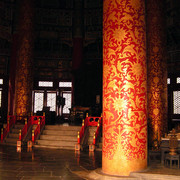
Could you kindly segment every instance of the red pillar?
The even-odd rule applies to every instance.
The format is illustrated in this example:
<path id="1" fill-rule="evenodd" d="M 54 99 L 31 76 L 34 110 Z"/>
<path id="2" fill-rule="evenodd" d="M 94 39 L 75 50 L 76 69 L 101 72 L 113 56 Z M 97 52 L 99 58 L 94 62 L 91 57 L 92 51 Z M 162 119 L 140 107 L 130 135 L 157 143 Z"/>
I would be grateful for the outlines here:
<path id="1" fill-rule="evenodd" d="M 149 136 L 149 144 L 152 149 L 156 149 L 160 148 L 160 144 L 161 138 L 167 131 L 167 111 L 168 113 L 167 106 L 167 66 L 166 59 L 167 61 L 166 46 L 166 34 L 164 6 L 164 0 L 147 0 L 147 46 L 148 68 L 148 114 Z"/>
<path id="2" fill-rule="evenodd" d="M 128 176 L 131 172 L 141 170 L 147 168 L 147 119 L 146 115 L 147 111 L 146 107 L 147 101 L 146 74 L 146 48 L 145 25 L 145 8 L 144 1 L 140 0 L 104 0 L 103 11 L 103 138 L 102 161 L 102 172 L 111 175 Z"/>
<path id="3" fill-rule="evenodd" d="M 81 37 L 77 37 L 73 38 L 73 57 L 72 68 L 74 72 L 79 70 L 81 68 L 83 59 L 83 38 Z"/>
<path id="4" fill-rule="evenodd" d="M 72 82 L 73 84 L 72 93 L 73 105 L 78 105 L 79 101 L 79 99 L 77 98 L 81 93 L 79 86 L 81 86 L 82 88 L 81 82 L 79 77 L 82 76 L 83 57 L 83 1 L 81 0 L 74 0 L 74 12 L 73 31 L 73 55 L 72 64 L 73 78 Z"/>
<path id="5" fill-rule="evenodd" d="M 15 82 L 16 70 L 16 66 L 17 52 L 18 42 L 18 38 L 17 34 L 14 34 L 13 37 L 12 49 L 11 54 L 10 66 L 9 81 L 8 98 L 8 114 L 13 115 L 14 113 L 14 108 L 15 92 Z"/>
<path id="6" fill-rule="evenodd" d="M 15 112 L 19 115 L 26 115 L 31 112 L 32 100 L 33 77 L 32 73 L 33 73 L 33 43 L 33 16 L 34 14 L 33 9 L 34 11 L 33 4 L 33 0 L 21 0 L 20 3 L 20 7 L 19 22 L 18 26 L 17 31 L 19 35 L 19 44 L 17 52 L 16 76 L 15 81 Z"/>

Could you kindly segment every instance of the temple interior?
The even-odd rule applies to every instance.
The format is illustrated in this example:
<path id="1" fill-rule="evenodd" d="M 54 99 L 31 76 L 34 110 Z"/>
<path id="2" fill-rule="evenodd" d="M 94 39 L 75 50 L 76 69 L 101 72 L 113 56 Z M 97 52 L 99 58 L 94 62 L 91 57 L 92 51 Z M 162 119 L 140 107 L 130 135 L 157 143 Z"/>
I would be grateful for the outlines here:
<path id="1" fill-rule="evenodd" d="M 180 31 L 180 0 L 174 0 L 43 0 L 1 0 L 0 5 L 0 124 L 1 130 L 0 157 L 0 179 L 6 180 L 13 179 L 44 179 L 137 179 L 142 180 L 149 179 L 180 179 Z"/>

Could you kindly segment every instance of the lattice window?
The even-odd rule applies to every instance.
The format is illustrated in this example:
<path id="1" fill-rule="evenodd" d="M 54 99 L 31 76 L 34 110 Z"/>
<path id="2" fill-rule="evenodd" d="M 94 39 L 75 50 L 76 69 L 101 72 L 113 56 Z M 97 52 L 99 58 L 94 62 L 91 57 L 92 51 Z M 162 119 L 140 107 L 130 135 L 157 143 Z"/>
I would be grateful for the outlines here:
<path id="1" fill-rule="evenodd" d="M 47 93 L 47 106 L 50 107 L 50 111 L 56 111 L 56 93 Z"/>
<path id="2" fill-rule="evenodd" d="M 180 114 L 180 91 L 174 91 L 173 94 L 173 110 L 174 114 Z"/>
<path id="3" fill-rule="evenodd" d="M 72 98 L 71 92 L 63 92 L 63 98 L 65 98 L 65 104 L 63 108 L 63 113 L 65 114 L 69 114 L 70 112 L 69 108 L 71 108 L 71 104 Z"/>
<path id="4" fill-rule="evenodd" d="M 167 78 L 167 84 L 170 84 L 170 78 Z"/>
<path id="5" fill-rule="evenodd" d="M 72 87 L 72 82 L 59 82 L 59 87 Z"/>
<path id="6" fill-rule="evenodd" d="M 34 109 L 34 113 L 36 113 L 38 111 L 42 111 L 43 107 L 44 95 L 44 93 L 35 92 L 35 96 Z"/>
<path id="7" fill-rule="evenodd" d="M 180 77 L 177 77 L 176 81 L 179 85 L 180 81 Z"/>
<path id="8" fill-rule="evenodd" d="M 53 87 L 53 82 L 49 81 L 39 81 L 39 87 Z"/>

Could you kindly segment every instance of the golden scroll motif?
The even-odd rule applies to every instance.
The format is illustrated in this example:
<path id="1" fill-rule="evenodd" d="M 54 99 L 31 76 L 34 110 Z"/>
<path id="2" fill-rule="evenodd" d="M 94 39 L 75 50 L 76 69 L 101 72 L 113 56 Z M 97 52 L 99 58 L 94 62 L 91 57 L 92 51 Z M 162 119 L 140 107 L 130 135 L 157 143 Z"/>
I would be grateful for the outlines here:
<path id="1" fill-rule="evenodd" d="M 164 10 L 163 5 L 164 1 L 148 0 L 147 7 L 147 32 L 148 30 L 147 37 L 148 45 L 147 49 L 148 55 L 148 113 L 149 135 L 149 143 L 152 149 L 158 149 L 160 145 L 161 138 L 167 130 L 167 75 L 166 52 L 165 23 L 164 18 L 165 16 L 163 10 Z"/>
<path id="2" fill-rule="evenodd" d="M 31 0 L 23 0 L 21 6 L 21 13 L 20 11 L 21 16 L 19 24 L 19 43 L 17 59 L 16 80 L 16 89 L 15 93 L 16 93 L 15 97 L 16 97 L 15 103 L 16 107 L 16 114 L 19 115 L 26 115 L 31 112 L 32 98 L 32 90 L 33 82 L 32 71 L 33 64 L 32 66 L 33 56 L 33 5 Z"/>
<path id="3" fill-rule="evenodd" d="M 146 57 L 145 34 L 144 4 L 143 1 L 137 0 L 110 0 L 104 0 L 103 31 L 103 106 L 103 156 L 110 160 L 113 159 L 118 147 L 120 146 L 124 154 L 120 154 L 128 160 L 143 159 L 147 159 L 147 137 L 146 104 Z"/>

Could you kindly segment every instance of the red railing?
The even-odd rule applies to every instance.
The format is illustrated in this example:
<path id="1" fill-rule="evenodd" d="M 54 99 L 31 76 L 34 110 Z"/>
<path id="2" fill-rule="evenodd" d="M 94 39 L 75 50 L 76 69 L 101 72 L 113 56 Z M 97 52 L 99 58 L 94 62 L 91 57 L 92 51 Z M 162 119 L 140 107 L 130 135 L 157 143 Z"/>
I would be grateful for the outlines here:
<path id="1" fill-rule="evenodd" d="M 33 124 L 37 124 L 37 126 L 35 130 L 32 130 L 32 142 L 34 143 L 37 137 L 40 133 L 42 128 L 44 127 L 45 123 L 45 116 L 36 116 L 37 118 L 37 120 L 34 120 L 33 118 Z"/>
<path id="2" fill-rule="evenodd" d="M 16 116 L 12 115 L 8 115 L 7 118 L 7 123 L 6 128 L 3 129 L 2 127 L 1 132 L 1 142 L 3 142 L 5 137 L 6 137 L 11 128 L 16 122 Z"/>
<path id="3" fill-rule="evenodd" d="M 19 135 L 19 140 L 22 141 L 26 135 L 31 125 L 36 124 L 38 124 L 38 120 L 40 120 L 40 124 L 38 125 L 35 131 L 35 135 L 34 140 L 40 132 L 41 128 L 45 125 L 45 116 L 22 116 L 8 115 L 7 118 L 7 123 L 6 128 L 2 128 L 1 131 L 1 142 L 3 142 L 5 137 L 6 137 L 13 125 L 18 121 L 24 121 L 25 119 L 25 124 L 22 130 L 20 130 Z M 39 128 L 40 128 L 40 130 L 36 130 Z M 28 118 L 28 122 L 27 120 Z"/>
<path id="4" fill-rule="evenodd" d="M 98 123 L 99 124 L 101 124 L 102 118 L 103 117 L 86 117 L 84 121 L 83 119 L 82 126 L 80 132 L 78 132 L 78 135 L 77 140 L 78 144 L 80 144 L 82 139 L 83 138 L 86 127 L 91 126 L 97 126 L 96 134 L 96 138 L 95 138 L 96 140 L 99 134 L 100 129 L 100 125 L 98 127 Z"/>
<path id="5" fill-rule="evenodd" d="M 37 126 L 39 119 L 42 119 L 46 117 L 44 116 L 31 116 L 32 125 L 33 123 L 35 125 L 36 124 Z"/>
<path id="6" fill-rule="evenodd" d="M 32 120 L 31 115 L 30 118 L 29 116 L 27 121 L 27 117 L 26 119 L 25 117 L 25 124 L 22 130 L 20 130 L 19 137 L 20 142 L 22 140 L 23 140 L 27 133 L 29 129 L 32 124 Z"/>
<path id="7" fill-rule="evenodd" d="M 97 141 L 98 136 L 99 137 L 101 125 L 102 125 L 102 118 L 101 118 L 98 123 L 96 131 L 93 138 L 93 145 L 95 145 Z"/>
<path id="8" fill-rule="evenodd" d="M 78 136 L 77 141 L 79 145 L 84 135 L 84 133 L 88 123 L 86 119 L 84 120 L 83 118 L 82 126 L 80 132 L 78 132 Z"/>
<path id="9" fill-rule="evenodd" d="M 102 117 L 86 117 L 86 119 L 88 122 L 88 126 L 98 126 L 98 122 L 101 123 Z"/>

